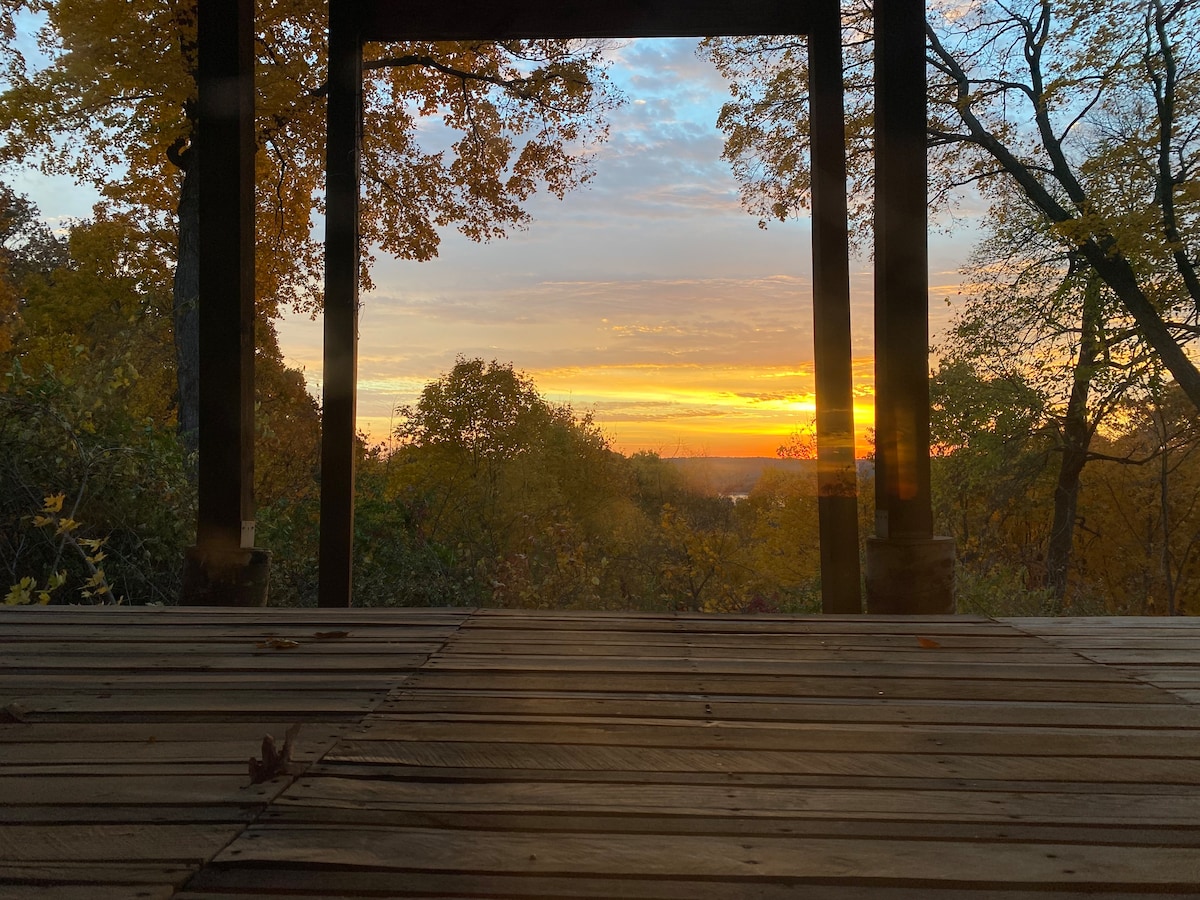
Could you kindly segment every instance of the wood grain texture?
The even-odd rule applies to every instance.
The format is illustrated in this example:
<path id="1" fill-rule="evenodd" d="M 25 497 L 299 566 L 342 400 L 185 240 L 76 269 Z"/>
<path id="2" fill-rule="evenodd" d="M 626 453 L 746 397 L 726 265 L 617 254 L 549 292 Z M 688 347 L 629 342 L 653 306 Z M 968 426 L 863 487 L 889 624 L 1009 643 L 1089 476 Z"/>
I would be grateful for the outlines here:
<path id="1" fill-rule="evenodd" d="M 348 628 L 343 619 L 312 610 L 99 609 L 53 608 L 0 611 L 0 898 L 169 898 L 205 863 L 259 817 L 297 775 L 318 760 L 428 660 L 466 616 L 455 612 L 365 615 Z M 262 755 L 266 735 L 279 739 L 294 724 L 300 724 L 286 770 L 260 784 L 250 784 L 249 761 Z M 268 643 L 275 638 L 296 642 L 277 650 Z"/>
<path id="2" fill-rule="evenodd" d="M 505 610 L 113 610 L 70 608 L 0 612 L 0 900 L 147 898 L 377 897 L 906 900 L 1185 897 L 1200 881 L 1200 627 L 1196 621 L 922 619 L 533 612 Z M 300 722 L 292 769 L 262 784 L 250 785 L 246 767 L 267 735 Z M 299 644 L 281 651 L 257 646 L 273 637 Z"/>

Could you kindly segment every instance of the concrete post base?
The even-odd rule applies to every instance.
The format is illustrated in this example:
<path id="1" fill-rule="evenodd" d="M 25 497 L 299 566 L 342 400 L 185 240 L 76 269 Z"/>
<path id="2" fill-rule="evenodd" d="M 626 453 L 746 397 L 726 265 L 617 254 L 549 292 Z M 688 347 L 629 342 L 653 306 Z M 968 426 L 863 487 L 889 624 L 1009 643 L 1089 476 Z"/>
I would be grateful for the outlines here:
<path id="1" fill-rule="evenodd" d="M 870 537 L 866 543 L 866 578 L 867 610 L 868 614 L 900 614 L 933 615 L 951 614 L 955 612 L 954 583 L 955 543 L 949 536 L 915 539 L 889 539 Z"/>
<path id="2" fill-rule="evenodd" d="M 181 604 L 189 606 L 263 607 L 267 605 L 270 561 L 270 552 L 262 549 L 248 548 L 215 550 L 210 548 L 189 547 L 185 555 Z"/>

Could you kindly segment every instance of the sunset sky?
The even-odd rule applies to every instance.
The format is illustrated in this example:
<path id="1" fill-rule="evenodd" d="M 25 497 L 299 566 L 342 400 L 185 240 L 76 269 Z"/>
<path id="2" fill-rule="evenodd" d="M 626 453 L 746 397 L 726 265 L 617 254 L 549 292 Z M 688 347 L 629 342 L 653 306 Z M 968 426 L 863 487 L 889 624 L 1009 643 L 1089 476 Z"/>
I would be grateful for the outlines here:
<path id="1" fill-rule="evenodd" d="M 764 232 L 742 208 L 714 121 L 728 89 L 711 64 L 697 56 L 695 40 L 634 41 L 616 49 L 613 74 L 628 100 L 612 119 L 611 139 L 597 154 L 595 180 L 563 201 L 540 198 L 531 205 L 535 220 L 528 230 L 490 245 L 478 245 L 447 232 L 439 258 L 426 264 L 379 259 L 374 275 L 378 289 L 364 297 L 360 339 L 359 418 L 361 428 L 382 441 L 397 405 L 413 401 L 426 382 L 451 368 L 457 354 L 509 362 L 531 375 L 547 398 L 592 410 L 618 449 L 676 455 L 772 455 L 791 432 L 811 419 L 813 399 L 810 230 L 808 220 L 776 225 Z M 867 259 L 852 262 L 854 356 L 860 434 L 872 421 L 871 271 Z M 946 321 L 945 297 L 957 291 L 958 267 L 970 241 L 935 241 L 931 249 L 931 298 L 935 327 Z M 293 319 L 282 324 L 281 335 L 289 362 L 303 367 L 315 392 L 320 384 L 320 323 Z"/>
<path id="2" fill-rule="evenodd" d="M 810 228 L 807 220 L 761 228 L 741 207 L 737 186 L 720 156 L 723 142 L 714 122 L 728 89 L 711 64 L 697 56 L 695 40 L 632 41 L 613 48 L 613 76 L 627 100 L 612 116 L 610 141 L 597 150 L 594 180 L 562 201 L 539 197 L 529 204 L 534 220 L 529 229 L 492 244 L 479 245 L 446 231 L 439 258 L 429 263 L 396 262 L 380 254 L 374 272 L 377 289 L 363 298 L 359 378 L 359 427 L 377 441 L 386 439 L 395 406 L 415 400 L 423 385 L 451 368 L 457 355 L 509 362 L 530 375 L 547 398 L 592 411 L 619 451 L 655 450 L 663 455 L 772 455 L 794 429 L 809 422 L 813 406 Z M 852 314 L 859 432 L 871 424 L 873 386 L 870 261 L 852 260 Z M 930 295 L 934 334 L 950 315 L 944 299 L 957 291 L 959 266 L 972 244 L 968 233 L 955 242 L 936 237 L 931 244 Z M 293 316 L 278 324 L 287 363 L 304 369 L 310 390 L 321 396 L 321 324 Z M 12 179 L 14 188 L 29 193 L 48 217 L 88 214 L 90 196 L 26 176 Z"/>

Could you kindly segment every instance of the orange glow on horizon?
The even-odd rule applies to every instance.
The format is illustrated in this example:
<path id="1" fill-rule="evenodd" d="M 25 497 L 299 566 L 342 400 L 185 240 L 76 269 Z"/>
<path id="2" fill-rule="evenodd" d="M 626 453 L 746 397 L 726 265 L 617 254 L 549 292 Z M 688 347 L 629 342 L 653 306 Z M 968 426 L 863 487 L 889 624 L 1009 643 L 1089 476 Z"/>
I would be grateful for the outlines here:
<path id="1" fill-rule="evenodd" d="M 570 400 L 577 411 L 593 410 L 596 422 L 610 439 L 613 449 L 627 456 L 639 452 L 653 452 L 664 458 L 685 457 L 776 457 L 778 448 L 786 444 L 795 430 L 808 427 L 812 420 L 812 406 L 802 410 L 741 408 L 731 411 L 719 406 L 709 415 L 698 409 L 686 415 L 656 417 L 652 414 L 627 417 L 614 410 L 614 415 L 604 415 L 597 406 Z M 856 457 L 865 458 L 871 450 L 866 433 L 874 424 L 873 397 L 865 396 L 855 403 Z M 391 414 L 380 416 L 358 416 L 358 430 L 368 436 L 371 443 L 386 443 L 395 418 Z M 567 402 L 551 395 L 552 402 Z M 616 403 L 609 399 L 601 402 Z"/>

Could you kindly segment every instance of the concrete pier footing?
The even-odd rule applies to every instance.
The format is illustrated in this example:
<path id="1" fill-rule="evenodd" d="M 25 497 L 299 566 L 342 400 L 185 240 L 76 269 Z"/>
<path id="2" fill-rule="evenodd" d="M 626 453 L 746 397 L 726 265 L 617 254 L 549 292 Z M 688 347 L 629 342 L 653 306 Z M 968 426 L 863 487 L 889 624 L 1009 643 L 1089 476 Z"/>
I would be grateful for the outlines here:
<path id="1" fill-rule="evenodd" d="M 933 615 L 951 614 L 955 612 L 954 581 L 955 543 L 951 537 L 911 538 L 889 538 L 869 537 L 866 543 L 865 573 L 866 577 L 867 612 L 871 614 L 900 614 Z"/>
<path id="2" fill-rule="evenodd" d="M 262 607 L 267 605 L 271 553 L 257 548 L 211 549 L 189 547 L 186 553 L 184 568 L 181 605 L 252 607 Z"/>

